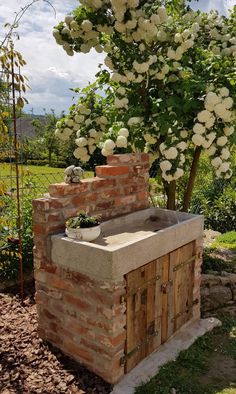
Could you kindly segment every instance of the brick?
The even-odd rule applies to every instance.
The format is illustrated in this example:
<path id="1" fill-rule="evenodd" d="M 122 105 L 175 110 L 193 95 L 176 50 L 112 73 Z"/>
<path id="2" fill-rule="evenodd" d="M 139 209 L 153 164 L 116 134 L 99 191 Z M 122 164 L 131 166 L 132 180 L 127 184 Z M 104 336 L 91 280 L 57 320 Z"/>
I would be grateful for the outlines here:
<path id="1" fill-rule="evenodd" d="M 117 188 L 118 189 L 113 188 L 113 189 L 104 190 L 104 192 L 102 189 L 98 195 L 99 200 L 103 200 L 109 198 L 116 197 L 122 195 L 121 189 Z"/>
<path id="2" fill-rule="evenodd" d="M 149 195 L 148 191 L 140 191 L 142 192 L 138 192 L 137 195 L 137 200 L 139 201 L 143 201 L 141 200 L 145 201 L 143 202 L 148 201 Z"/>
<path id="3" fill-rule="evenodd" d="M 81 336 L 85 337 L 90 340 L 93 341 L 95 338 L 95 334 L 93 330 L 87 325 L 88 326 L 85 326 L 86 322 L 81 319 L 77 320 L 73 318 L 69 317 L 67 317 L 63 325 L 70 333 L 75 334 L 77 339 L 78 339 L 78 335 Z M 81 320 L 82 320 L 84 324 L 81 324 Z"/>
<path id="4" fill-rule="evenodd" d="M 62 339 L 55 333 L 51 331 L 46 331 L 46 337 L 45 339 L 50 342 L 52 342 L 55 346 L 60 347 L 62 344 Z"/>
<path id="5" fill-rule="evenodd" d="M 49 208 L 49 202 L 50 200 L 48 199 L 43 198 L 39 199 L 34 199 L 32 202 L 34 212 L 35 211 L 47 211 Z"/>
<path id="6" fill-rule="evenodd" d="M 77 356 L 83 360 L 84 360 L 91 363 L 93 362 L 93 357 L 90 351 L 89 350 L 77 345 L 66 338 L 65 338 L 63 343 L 63 347 L 66 352 L 73 356 Z"/>
<path id="7" fill-rule="evenodd" d="M 50 320 L 57 320 L 57 316 L 56 316 L 46 309 L 43 309 L 43 313 L 44 317 L 45 317 Z"/>
<path id="8" fill-rule="evenodd" d="M 92 191 L 95 191 L 99 189 L 112 187 L 116 185 L 116 180 L 114 179 L 110 179 L 98 177 L 93 177 L 95 178 L 90 178 L 87 180 L 90 184 L 92 186 L 90 186 Z"/>
<path id="9" fill-rule="evenodd" d="M 121 165 L 128 164 L 145 163 L 149 163 L 149 155 L 147 154 L 139 153 L 141 154 L 134 153 L 132 154 L 125 154 L 115 155 L 111 155 L 107 157 L 107 164 L 110 165 Z"/>
<path id="10" fill-rule="evenodd" d="M 46 293 L 42 291 L 37 291 L 35 295 L 35 298 L 36 304 L 41 305 L 47 305 L 49 299 Z"/>
<path id="11" fill-rule="evenodd" d="M 82 205 L 83 204 L 88 204 L 90 202 L 94 202 L 96 201 L 98 197 L 96 193 L 86 193 L 83 195 L 79 195 L 72 198 L 72 204 L 76 206 Z"/>
<path id="12" fill-rule="evenodd" d="M 99 202 L 96 205 L 96 209 L 103 209 L 105 210 L 110 208 L 113 207 L 114 204 L 114 200 L 109 201 Z"/>
<path id="13" fill-rule="evenodd" d="M 73 286 L 70 282 L 63 279 L 56 275 L 54 275 L 46 281 L 51 286 L 57 289 L 68 291 L 73 291 L 74 287 Z"/>
<path id="14" fill-rule="evenodd" d="M 97 176 L 106 177 L 115 177 L 117 176 L 129 174 L 130 170 L 129 166 L 97 166 L 96 168 L 96 172 Z"/>
<path id="15" fill-rule="evenodd" d="M 79 286 L 83 285 L 84 286 L 89 287 L 93 286 L 94 282 L 92 279 L 85 275 L 78 272 L 74 272 L 63 268 L 61 271 L 61 273 L 62 277 L 66 279 L 70 279 L 72 283 Z M 76 288 L 75 289 L 76 291 Z"/>
<path id="16" fill-rule="evenodd" d="M 98 353 L 100 355 L 104 355 L 104 354 L 108 355 L 112 355 L 112 350 L 110 350 L 106 348 L 102 345 L 99 346 L 97 343 L 90 341 L 84 338 L 82 338 L 80 342 L 86 349 L 89 349 L 93 351 L 94 352 Z"/>
<path id="17" fill-rule="evenodd" d="M 56 198 L 50 197 L 49 204 L 49 210 L 60 209 L 66 206 L 70 205 L 71 199 L 70 201 L 70 196 L 68 197 L 64 197 Z"/>
<path id="18" fill-rule="evenodd" d="M 96 340 L 102 345 L 109 348 L 115 347 L 114 348 L 120 347 L 118 348 L 124 349 L 124 343 L 126 339 L 126 332 L 124 329 L 123 332 L 120 333 L 114 337 L 107 336 L 103 335 L 100 335 L 96 336 Z"/>
<path id="19" fill-rule="evenodd" d="M 68 294 L 65 294 L 64 299 L 64 300 L 70 304 L 71 304 L 77 308 L 83 311 L 88 311 L 93 308 L 92 307 L 90 304 L 85 301 L 78 298 L 72 296 Z"/>
<path id="20" fill-rule="evenodd" d="M 129 196 L 119 197 L 115 199 L 115 204 L 116 206 L 120 206 L 133 203 L 136 201 L 136 195 L 127 195 Z"/>
<path id="21" fill-rule="evenodd" d="M 142 210 L 145 209 L 149 207 L 149 202 L 147 201 L 145 202 L 136 202 L 131 205 L 131 209 L 132 213 L 134 211 Z"/>
<path id="22" fill-rule="evenodd" d="M 50 196 L 55 197 L 61 197 L 65 196 L 74 195 L 89 191 L 90 189 L 90 183 L 86 181 L 86 179 L 80 181 L 80 183 L 72 184 L 61 183 L 49 185 L 49 189 Z"/>

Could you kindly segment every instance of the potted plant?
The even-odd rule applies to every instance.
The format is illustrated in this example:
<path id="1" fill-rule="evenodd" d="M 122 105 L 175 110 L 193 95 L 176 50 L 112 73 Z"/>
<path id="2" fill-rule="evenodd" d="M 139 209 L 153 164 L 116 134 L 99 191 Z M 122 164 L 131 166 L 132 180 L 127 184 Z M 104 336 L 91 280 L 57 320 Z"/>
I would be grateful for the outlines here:
<path id="1" fill-rule="evenodd" d="M 85 211 L 80 211 L 77 216 L 71 218 L 66 221 L 66 229 L 65 231 L 67 236 L 71 238 L 76 239 L 83 241 L 92 241 L 99 237 L 101 230 L 99 219 L 98 217 L 88 215 Z"/>

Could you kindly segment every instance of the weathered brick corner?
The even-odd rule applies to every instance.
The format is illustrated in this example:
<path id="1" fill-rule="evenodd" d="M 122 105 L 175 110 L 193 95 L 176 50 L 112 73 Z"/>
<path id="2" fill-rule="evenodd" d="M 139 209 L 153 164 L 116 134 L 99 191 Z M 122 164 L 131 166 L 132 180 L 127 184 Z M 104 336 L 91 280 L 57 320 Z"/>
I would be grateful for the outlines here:
<path id="1" fill-rule="evenodd" d="M 121 296 L 125 294 L 125 280 L 109 284 L 60 267 L 51 261 L 51 235 L 63 232 L 65 228 L 65 221 L 76 214 L 80 210 L 84 210 L 92 214 L 98 214 L 104 220 L 147 208 L 149 204 L 148 195 L 149 163 L 148 154 L 126 154 L 107 157 L 107 165 L 96 167 L 96 177 L 82 180 L 80 184 L 54 184 L 49 186 L 49 197 L 33 200 L 34 258 L 36 286 L 36 299 L 38 311 L 39 335 L 52 343 L 66 353 L 84 364 L 94 372 L 113 384 L 124 374 L 124 368 L 120 364 L 120 359 L 124 355 L 125 331 L 125 305 L 120 303 Z"/>

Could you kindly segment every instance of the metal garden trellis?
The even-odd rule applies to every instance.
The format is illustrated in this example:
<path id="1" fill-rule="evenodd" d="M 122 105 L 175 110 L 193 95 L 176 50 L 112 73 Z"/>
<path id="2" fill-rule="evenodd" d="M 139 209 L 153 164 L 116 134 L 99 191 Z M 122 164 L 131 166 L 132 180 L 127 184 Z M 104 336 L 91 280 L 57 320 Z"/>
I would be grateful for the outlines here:
<path id="1" fill-rule="evenodd" d="M 23 134 L 21 124 L 21 112 L 16 108 L 17 101 L 21 96 L 21 90 L 16 89 L 16 84 L 21 77 L 21 72 L 20 67 L 16 70 L 13 55 L 11 61 L 11 66 L 10 70 L 4 69 L 0 70 L 0 80 L 4 85 L 5 93 L 4 100 L 1 100 L 1 107 L 5 108 L 8 114 L 7 122 L 8 124 L 8 133 L 9 139 L 8 143 L 4 144 L 4 147 L 0 147 L 0 153 L 6 158 L 10 165 L 10 175 L 4 176 L 0 175 L 0 183 L 7 186 L 6 194 L 12 196 L 16 204 L 17 217 L 15 218 L 17 223 L 17 236 L 8 237 L 8 242 L 9 246 L 13 244 L 17 245 L 18 253 L 17 252 L 18 260 L 20 291 L 22 302 L 24 297 L 24 279 L 23 268 L 22 223 L 23 215 L 21 207 L 24 200 L 25 192 L 29 190 L 34 191 L 34 197 L 38 196 L 40 191 L 41 195 L 45 189 L 44 181 L 56 181 L 62 181 L 62 175 L 54 173 L 40 174 L 29 176 L 23 169 L 23 163 L 21 145 Z M 8 247 L 8 245 L 0 246 L 0 253 L 4 253 Z M 12 54 L 13 52 L 13 43 L 12 45 Z M 0 199 L 1 197 L 1 190 L 0 192 Z"/>

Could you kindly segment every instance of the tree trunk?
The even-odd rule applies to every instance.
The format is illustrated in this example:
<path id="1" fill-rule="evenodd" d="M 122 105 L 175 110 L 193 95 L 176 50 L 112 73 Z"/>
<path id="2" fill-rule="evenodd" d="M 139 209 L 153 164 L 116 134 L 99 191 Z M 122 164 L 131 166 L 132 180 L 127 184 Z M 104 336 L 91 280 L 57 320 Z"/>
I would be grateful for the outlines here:
<path id="1" fill-rule="evenodd" d="M 176 181 L 171 181 L 167 188 L 167 209 L 174 210 L 176 209 Z"/>
<path id="2" fill-rule="evenodd" d="M 193 189 L 197 173 L 197 170 L 200 157 L 202 149 L 201 147 L 197 147 L 195 150 L 195 151 L 190 172 L 190 176 L 189 177 L 187 187 L 184 196 L 183 207 L 182 211 L 188 212 L 192 196 Z"/>

